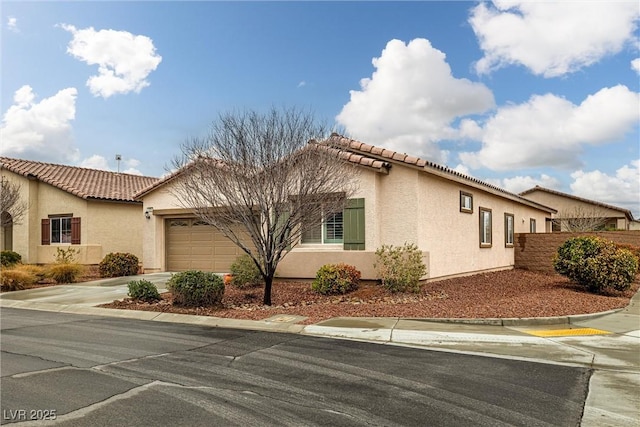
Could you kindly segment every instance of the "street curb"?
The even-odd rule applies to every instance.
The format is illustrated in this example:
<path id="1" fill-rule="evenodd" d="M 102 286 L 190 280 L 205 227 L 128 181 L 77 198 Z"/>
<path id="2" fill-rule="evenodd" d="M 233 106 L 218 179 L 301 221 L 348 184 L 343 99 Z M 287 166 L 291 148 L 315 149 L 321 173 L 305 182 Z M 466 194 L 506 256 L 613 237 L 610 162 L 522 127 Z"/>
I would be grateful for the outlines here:
<path id="1" fill-rule="evenodd" d="M 406 320 L 426 322 L 439 323 L 463 324 L 472 325 L 499 326 L 522 326 L 545 325 L 570 324 L 586 321 L 612 314 L 625 310 L 625 308 L 621 308 L 602 312 L 586 314 L 549 317 L 511 318 L 400 318 L 400 320 Z"/>
<path id="2" fill-rule="evenodd" d="M 512 327 L 517 326 L 554 325 L 568 325 L 598 318 L 625 310 L 626 307 L 618 309 L 588 314 L 548 317 L 518 318 L 397 318 L 395 319 L 432 323 Z M 105 315 L 115 317 L 125 317 L 159 321 L 166 321 L 168 313 L 139 311 L 135 310 L 114 309 L 80 305 L 71 305 L 6 300 L 0 298 L 0 307 L 30 309 L 45 311 L 63 312 L 81 314 Z M 282 332 L 298 332 L 296 326 L 302 330 L 307 326 L 312 325 L 281 324 L 277 326 L 271 322 L 236 319 L 219 318 L 212 316 L 200 316 L 183 314 L 175 317 L 178 323 L 192 323 L 205 324 L 216 327 L 237 327 L 241 329 L 249 329 L 250 325 L 254 325 L 256 330 L 268 330 Z M 208 318 L 212 320 L 204 321 L 199 318 Z M 191 322 L 187 321 L 188 318 L 193 318 Z M 327 319 L 321 323 L 331 319 Z"/>

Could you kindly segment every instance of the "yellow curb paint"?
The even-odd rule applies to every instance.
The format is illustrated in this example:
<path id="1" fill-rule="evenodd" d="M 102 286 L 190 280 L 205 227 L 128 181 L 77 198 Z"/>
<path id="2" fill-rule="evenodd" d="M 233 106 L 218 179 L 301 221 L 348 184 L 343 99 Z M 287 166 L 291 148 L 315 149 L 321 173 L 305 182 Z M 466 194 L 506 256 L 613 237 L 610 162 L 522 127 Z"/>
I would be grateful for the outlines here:
<path id="1" fill-rule="evenodd" d="M 566 329 L 544 330 L 536 330 L 522 331 L 529 334 L 540 337 L 558 337 L 567 336 L 590 335 L 604 335 L 609 334 L 612 332 L 591 328 L 577 328 L 573 329 Z"/>

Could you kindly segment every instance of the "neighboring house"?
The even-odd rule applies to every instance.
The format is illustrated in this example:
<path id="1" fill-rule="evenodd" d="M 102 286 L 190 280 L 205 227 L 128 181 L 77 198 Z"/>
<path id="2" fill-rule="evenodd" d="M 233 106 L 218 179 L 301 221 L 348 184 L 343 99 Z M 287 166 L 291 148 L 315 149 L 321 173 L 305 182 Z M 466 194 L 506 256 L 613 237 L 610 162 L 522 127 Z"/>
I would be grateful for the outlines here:
<path id="1" fill-rule="evenodd" d="M 134 199 L 133 194 L 159 180 L 155 178 L 32 161 L 0 157 L 0 167 L 1 179 L 18 183 L 21 189 L 21 199 L 27 203 L 27 211 L 21 220 L 3 228 L 0 244 L 2 250 L 12 250 L 20 254 L 24 263 L 53 263 L 57 248 L 73 248 L 79 250 L 77 261 L 83 264 L 98 264 L 108 252 L 128 252 L 142 258 L 142 227 L 145 221 L 141 202 Z"/>
<path id="2" fill-rule="evenodd" d="M 630 210 L 575 196 L 542 187 L 536 186 L 519 194 L 524 197 L 531 200 L 554 208 L 558 212 L 552 215 L 552 231 L 590 231 L 610 229 L 615 230 L 627 230 L 634 229 L 636 223 Z"/>
<path id="3" fill-rule="evenodd" d="M 514 233 L 545 232 L 545 224 L 555 210 L 442 166 L 404 154 L 365 144 L 334 134 L 326 142 L 344 151 L 344 159 L 358 166 L 350 169 L 359 184 L 359 190 L 348 203 L 342 215 L 331 215 L 316 232 L 307 233 L 279 264 L 277 276 L 283 278 L 313 278 L 322 264 L 344 262 L 356 266 L 362 273 L 364 279 L 375 279 L 375 250 L 384 244 L 402 245 L 406 242 L 418 244 L 428 269 L 427 278 L 437 278 L 512 267 L 514 263 Z M 176 173 L 159 181 L 137 194 L 150 218 L 144 226 L 143 263 L 145 272 L 182 270 L 194 268 L 228 273 L 230 264 L 242 252 L 212 227 L 198 220 L 186 209 L 181 208 L 171 192 Z"/>

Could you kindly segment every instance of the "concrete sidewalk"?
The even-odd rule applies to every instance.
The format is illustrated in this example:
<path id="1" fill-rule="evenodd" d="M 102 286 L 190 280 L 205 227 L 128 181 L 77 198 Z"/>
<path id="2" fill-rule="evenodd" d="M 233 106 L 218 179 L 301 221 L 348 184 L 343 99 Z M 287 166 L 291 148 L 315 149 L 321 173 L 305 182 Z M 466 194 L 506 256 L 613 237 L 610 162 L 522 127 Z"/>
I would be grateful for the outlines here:
<path id="1" fill-rule="evenodd" d="M 131 277 L 108 279 L 72 285 L 66 285 L 0 294 L 0 307 L 8 307 L 129 318 L 156 321 L 197 324 L 205 326 L 291 333 L 419 347 L 427 349 L 559 364 L 587 367 L 594 369 L 582 422 L 582 426 L 638 426 L 640 422 L 640 293 L 636 294 L 627 308 L 593 315 L 583 315 L 548 318 L 506 319 L 416 319 L 392 318 L 333 318 L 314 325 L 300 325 L 296 323 L 305 318 L 288 315 L 278 315 L 259 321 L 241 320 L 179 314 L 97 308 L 96 305 L 127 297 L 127 282 L 143 278 L 152 282 L 163 292 L 170 273 L 159 273 Z"/>

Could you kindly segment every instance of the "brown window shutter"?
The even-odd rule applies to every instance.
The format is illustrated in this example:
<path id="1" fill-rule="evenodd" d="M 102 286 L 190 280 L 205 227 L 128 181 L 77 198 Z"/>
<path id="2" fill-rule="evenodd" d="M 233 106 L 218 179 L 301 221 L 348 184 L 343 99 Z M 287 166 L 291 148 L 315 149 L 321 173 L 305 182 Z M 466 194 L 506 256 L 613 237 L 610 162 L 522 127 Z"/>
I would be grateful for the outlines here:
<path id="1" fill-rule="evenodd" d="M 74 217 L 72 218 L 71 219 L 71 244 L 80 244 L 81 242 L 81 218 L 79 217 Z"/>
<path id="2" fill-rule="evenodd" d="M 44 245 L 50 245 L 50 220 L 47 218 L 41 220 L 41 244 Z"/>

